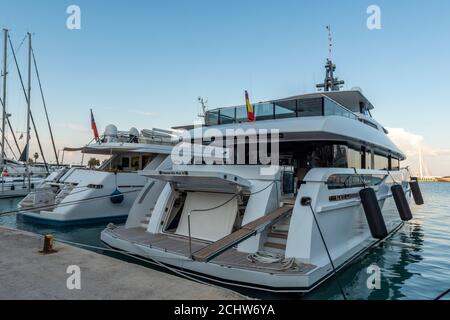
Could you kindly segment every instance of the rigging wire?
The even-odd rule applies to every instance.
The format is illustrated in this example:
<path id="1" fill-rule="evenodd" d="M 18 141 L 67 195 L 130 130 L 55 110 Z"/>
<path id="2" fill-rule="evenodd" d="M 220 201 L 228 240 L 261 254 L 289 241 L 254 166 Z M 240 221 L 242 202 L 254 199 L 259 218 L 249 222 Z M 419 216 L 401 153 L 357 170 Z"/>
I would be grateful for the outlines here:
<path id="1" fill-rule="evenodd" d="M 20 51 L 20 50 L 22 47 L 27 37 L 27 35 L 26 33 L 24 37 L 18 46 L 17 47 L 15 51 L 17 55 Z M 9 60 L 7 67 L 8 65 L 8 69 L 9 67 L 13 61 L 14 60 L 10 58 L 10 62 Z"/>
<path id="2" fill-rule="evenodd" d="M 12 154 L 15 159 L 18 159 L 8 140 L 5 134 L 5 140 L 6 144 L 9 148 Z M 0 99 L 0 103 L 3 107 L 3 102 L 1 98 Z M 5 151 L 3 156 L 6 158 L 6 153 Z M 10 126 L 9 118 L 8 116 L 8 122 Z M 15 140 L 15 136 L 13 132 L 12 133 Z M 10 127 L 11 131 L 12 131 L 11 125 Z M 2 132 L 0 128 L 0 133 Z M 20 150 L 19 148 L 19 152 L 20 154 Z M 17 147 L 19 146 L 17 145 L 16 145 Z M 1 147 L 1 142 L 0 145 Z M 16 142 L 17 144 L 17 141 Z"/>
<path id="3" fill-rule="evenodd" d="M 8 116 L 6 119 L 8 123 L 9 129 L 10 129 L 19 152 L 20 154 L 20 149 L 17 143 L 17 141 Z M 17 158 L 7 139 L 5 137 L 7 145 L 8 145 L 14 157 L 14 158 L 18 159 Z M 26 35 L 17 49 L 19 51 L 24 42 L 26 38 Z M 4 107 L 4 103 L 2 99 L 0 97 L 0 101 L 3 108 Z M 8 66 L 12 63 L 12 59 L 8 64 L 6 68 L 7 69 L 10 67 Z M 6 72 L 8 70 L 2 70 L 2 74 Z M 4 155 L 6 158 L 6 153 Z M 9 38 L 9 35 L 8 36 Z"/>
<path id="4" fill-rule="evenodd" d="M 46 105 L 46 101 L 45 100 L 39 73 L 33 47 L 31 50 L 36 74 L 40 90 L 42 100 L 49 130 L 50 135 L 54 152 L 57 165 L 58 167 L 59 165 L 59 161 L 57 152 L 56 148 L 53 134 L 52 129 L 49 118 Z"/>
<path id="5" fill-rule="evenodd" d="M 23 80 L 14 49 L 12 43 L 10 36 L 8 36 L 9 40 L 10 47 L 12 51 L 15 63 L 19 77 L 24 95 L 27 103 L 28 103 L 28 98 L 23 81 Z M 42 156 L 47 172 L 49 172 L 48 166 L 43 151 L 39 137 L 37 129 L 35 123 L 34 118 L 31 111 L 30 112 L 30 116 L 34 129 L 40 152 Z M 30 147 L 28 146 L 27 147 L 29 152 Z M 28 133 L 28 128 L 26 128 Z"/>

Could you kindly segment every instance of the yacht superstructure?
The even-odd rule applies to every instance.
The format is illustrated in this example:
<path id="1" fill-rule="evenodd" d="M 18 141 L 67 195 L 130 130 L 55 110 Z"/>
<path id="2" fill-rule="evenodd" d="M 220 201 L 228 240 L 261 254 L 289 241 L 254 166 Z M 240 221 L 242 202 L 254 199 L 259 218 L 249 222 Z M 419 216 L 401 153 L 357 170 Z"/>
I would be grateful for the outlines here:
<path id="1" fill-rule="evenodd" d="M 147 168 L 156 169 L 160 167 L 166 168 L 167 163 L 166 159 L 172 148 L 172 135 L 169 131 L 161 130 L 144 130 L 140 132 L 134 128 L 128 131 L 118 131 L 114 125 L 108 125 L 102 138 L 98 141 L 81 148 L 65 148 L 69 151 L 79 151 L 89 155 L 101 155 L 110 157 L 102 163 L 98 169 L 89 169 L 77 167 L 65 168 L 53 173 L 45 179 L 45 183 L 38 189 L 30 194 L 19 203 L 20 215 L 26 219 L 45 224 L 67 225 L 125 218 L 138 194 L 149 182 L 149 178 L 137 174 L 137 171 Z"/>
<path id="2" fill-rule="evenodd" d="M 144 169 L 141 174 L 157 181 L 164 187 L 159 195 L 146 196 L 142 191 L 138 198 L 147 205 L 130 213 L 126 226 L 109 225 L 102 233 L 101 239 L 110 246 L 137 255 L 158 261 L 213 280 L 267 290 L 286 290 L 309 291 L 326 279 L 335 271 L 378 242 L 365 213 L 360 195 L 361 190 L 372 189 L 376 196 L 374 205 L 381 208 L 380 218 L 389 234 L 401 226 L 402 220 L 396 211 L 385 209 L 394 205 L 391 186 L 399 186 L 407 199 L 411 198 L 409 171 L 400 168 L 400 161 L 406 157 L 388 138 L 387 131 L 369 114 L 373 106 L 360 90 L 339 91 L 339 85 L 343 83 L 333 77 L 335 66 L 327 60 L 327 76 L 322 87 L 323 91 L 253 104 L 254 121 L 248 121 L 249 106 L 228 107 L 206 111 L 205 126 L 191 130 L 192 150 L 203 150 L 216 146 L 215 152 L 208 150 L 209 159 L 192 160 L 188 163 L 174 163 L 169 170 Z M 276 154 L 276 163 L 267 163 L 260 154 L 265 150 L 263 154 L 270 157 Z M 142 217 L 150 209 L 151 214 L 147 223 L 141 224 Z M 263 132 L 275 132 L 277 136 L 264 136 Z M 256 149 L 251 148 L 252 143 L 257 145 Z"/>

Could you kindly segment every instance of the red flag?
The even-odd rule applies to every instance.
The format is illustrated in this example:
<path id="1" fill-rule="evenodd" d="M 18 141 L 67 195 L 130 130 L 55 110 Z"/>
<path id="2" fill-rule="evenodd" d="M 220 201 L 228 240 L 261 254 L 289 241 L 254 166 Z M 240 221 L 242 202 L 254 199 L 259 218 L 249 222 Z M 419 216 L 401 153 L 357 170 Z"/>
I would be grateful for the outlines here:
<path id="1" fill-rule="evenodd" d="M 247 90 L 245 90 L 245 97 L 247 109 L 248 116 L 248 120 L 249 122 L 253 122 L 255 120 L 253 108 L 250 102 Z"/>
<path id="2" fill-rule="evenodd" d="M 93 131 L 94 137 L 97 142 L 99 140 L 99 136 L 97 128 L 94 117 L 92 110 L 91 108 L 90 112 L 91 110 L 91 128 Z"/>

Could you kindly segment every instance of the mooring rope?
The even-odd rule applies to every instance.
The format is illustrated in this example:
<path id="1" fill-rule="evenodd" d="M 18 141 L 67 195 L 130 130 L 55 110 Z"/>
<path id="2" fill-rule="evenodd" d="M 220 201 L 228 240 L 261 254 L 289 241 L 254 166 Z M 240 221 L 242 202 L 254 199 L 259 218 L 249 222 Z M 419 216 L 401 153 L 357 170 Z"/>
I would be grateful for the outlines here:
<path id="1" fill-rule="evenodd" d="M 319 224 L 314 210 L 312 206 L 311 201 L 307 203 L 310 209 L 314 219 L 317 228 L 325 249 L 331 265 L 333 270 L 333 274 L 335 277 L 339 288 L 344 300 L 347 300 L 347 298 L 339 279 L 336 268 L 334 264 L 327 245 L 322 232 Z"/>
<path id="2" fill-rule="evenodd" d="M 450 293 L 450 289 L 447 289 L 447 290 L 440 294 L 435 298 L 432 300 L 439 300 L 443 297 Z"/>
<path id="3" fill-rule="evenodd" d="M 121 250 L 115 249 L 111 247 L 101 247 L 85 244 L 73 242 L 68 240 L 58 239 L 56 237 L 55 241 L 71 245 L 89 248 L 91 249 L 107 251 L 117 253 L 145 263 L 159 266 L 182 277 L 195 282 L 208 286 L 223 290 L 224 288 L 215 285 L 195 278 L 195 277 L 191 276 L 186 272 L 184 272 L 166 265 L 151 257 L 148 257 L 147 259 L 139 257 L 140 256 L 133 255 Z M 177 258 L 173 258 L 174 260 Z"/>

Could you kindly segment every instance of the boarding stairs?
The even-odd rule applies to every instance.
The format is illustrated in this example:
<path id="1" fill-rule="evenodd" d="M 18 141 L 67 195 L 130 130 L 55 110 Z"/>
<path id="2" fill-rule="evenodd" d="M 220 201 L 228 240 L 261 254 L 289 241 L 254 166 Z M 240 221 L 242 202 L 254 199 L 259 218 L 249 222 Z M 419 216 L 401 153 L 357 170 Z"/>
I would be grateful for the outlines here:
<path id="1" fill-rule="evenodd" d="M 263 230 L 269 226 L 273 225 L 291 215 L 293 207 L 292 205 L 285 205 L 270 213 L 259 218 L 243 226 L 238 230 L 211 244 L 193 253 L 192 258 L 197 261 L 203 262 L 207 262 L 225 251 Z"/>
<path id="2" fill-rule="evenodd" d="M 283 255 L 285 254 L 287 240 L 288 236 L 290 221 L 290 217 L 288 217 L 273 225 L 272 226 L 270 231 L 267 236 L 266 242 L 264 244 L 264 251 L 277 253 Z"/>
<path id="3" fill-rule="evenodd" d="M 151 208 L 148 213 L 145 214 L 143 218 L 144 219 L 140 221 L 140 226 L 145 229 L 147 229 L 153 212 L 154 208 Z M 174 202 L 173 210 L 176 212 L 178 212 L 181 208 L 183 204 L 180 200 L 181 199 L 176 199 L 175 204 Z"/>
<path id="4" fill-rule="evenodd" d="M 143 218 L 144 219 L 140 221 L 140 226 L 145 229 L 147 229 L 153 212 L 153 208 L 151 208 L 148 213 L 145 214 Z"/>

